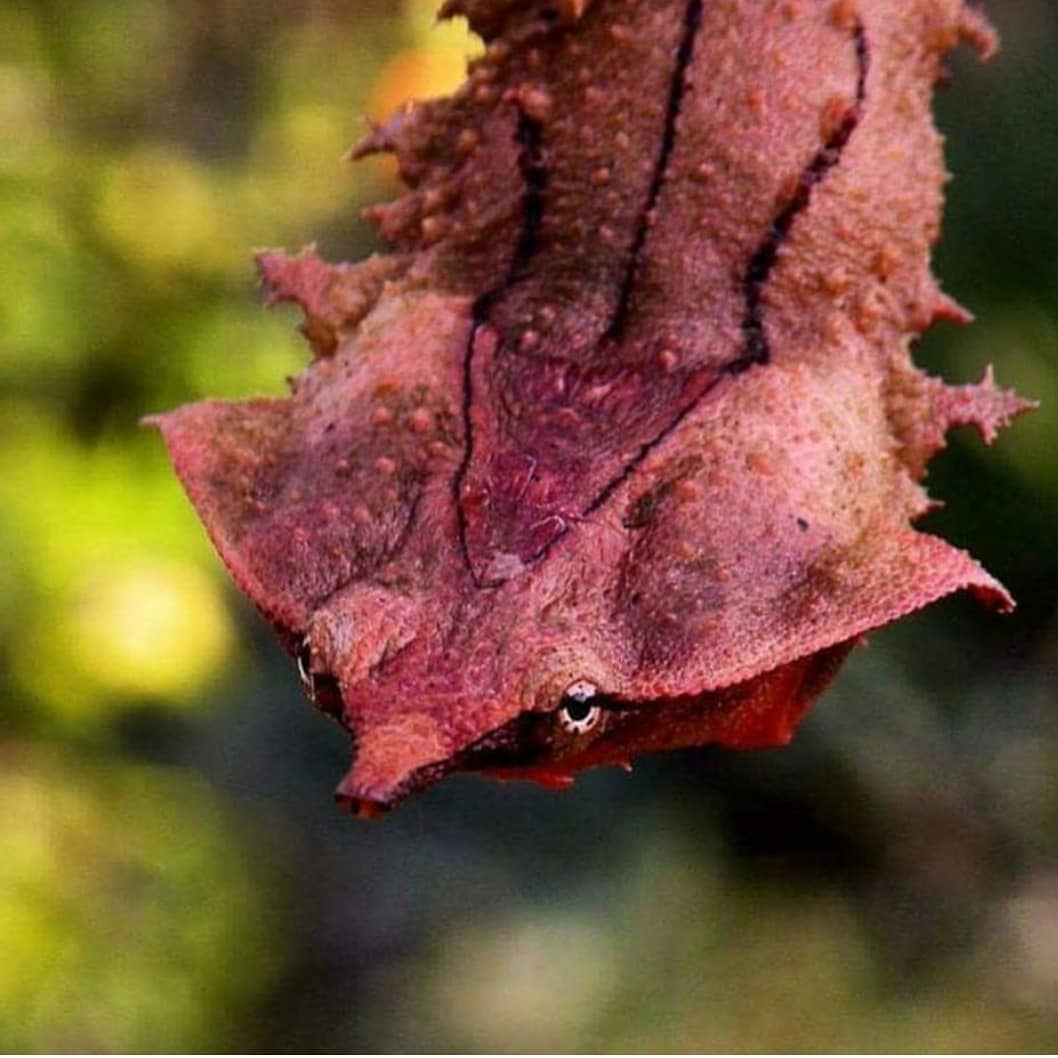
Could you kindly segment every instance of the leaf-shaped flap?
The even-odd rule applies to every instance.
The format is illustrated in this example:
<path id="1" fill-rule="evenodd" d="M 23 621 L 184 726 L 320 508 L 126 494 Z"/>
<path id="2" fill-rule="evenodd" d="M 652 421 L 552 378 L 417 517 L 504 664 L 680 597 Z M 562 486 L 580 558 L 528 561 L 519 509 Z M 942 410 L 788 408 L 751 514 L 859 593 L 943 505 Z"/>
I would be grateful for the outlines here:
<path id="1" fill-rule="evenodd" d="M 153 418 L 163 433 L 177 472 L 218 550 L 240 586 L 273 622 L 287 632 L 304 632 L 315 609 L 339 589 L 377 569 L 398 552 L 411 529 L 422 490 L 434 476 L 451 477 L 462 453 L 462 424 L 459 406 L 460 359 L 470 330 L 469 307 L 465 300 L 415 293 L 385 300 L 335 356 L 317 360 L 297 381 L 291 398 L 240 403 L 202 402 Z"/>

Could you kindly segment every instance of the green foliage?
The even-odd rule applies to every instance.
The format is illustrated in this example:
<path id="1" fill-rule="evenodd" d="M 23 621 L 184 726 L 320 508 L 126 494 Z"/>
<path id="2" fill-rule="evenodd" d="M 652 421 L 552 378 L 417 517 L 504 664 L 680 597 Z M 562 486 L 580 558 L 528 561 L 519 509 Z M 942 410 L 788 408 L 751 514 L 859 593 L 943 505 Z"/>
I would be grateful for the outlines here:
<path id="1" fill-rule="evenodd" d="M 231 842 L 230 821 L 221 817 L 208 790 L 184 773 L 110 761 L 73 764 L 59 753 L 14 746 L 5 749 L 0 784 L 0 815 L 3 819 L 4 858 L 0 862 L 0 944 L 6 956 L 0 974 L 0 1014 L 4 1047 L 12 1050 L 95 1051 L 196 1050 L 223 1047 L 231 1040 L 240 1010 L 268 982 L 275 967 L 263 901 L 245 857 Z"/>
<path id="2" fill-rule="evenodd" d="M 198 776 L 187 758 L 166 769 L 144 766 L 124 740 L 129 726 L 214 710 L 243 667 L 226 578 L 175 485 L 158 441 L 138 426 L 140 416 L 189 398 L 280 392 L 305 359 L 288 315 L 262 312 L 252 286 L 251 246 L 325 238 L 333 251 L 358 256 L 367 246 L 355 218 L 364 201 L 383 192 L 386 174 L 368 168 L 356 175 L 342 162 L 385 56 L 411 40 L 410 32 L 377 10 L 353 18 L 341 9 L 262 14 L 259 4 L 172 4 L 151 0 L 79 0 L 73 4 L 23 3 L 0 3 L 0 639 L 3 750 L 0 759 L 0 938 L 6 969 L 0 977 L 0 1047 L 7 1049 L 213 1049 L 238 1041 L 282 957 L 276 936 L 267 937 L 268 884 L 243 852 L 223 791 Z"/>

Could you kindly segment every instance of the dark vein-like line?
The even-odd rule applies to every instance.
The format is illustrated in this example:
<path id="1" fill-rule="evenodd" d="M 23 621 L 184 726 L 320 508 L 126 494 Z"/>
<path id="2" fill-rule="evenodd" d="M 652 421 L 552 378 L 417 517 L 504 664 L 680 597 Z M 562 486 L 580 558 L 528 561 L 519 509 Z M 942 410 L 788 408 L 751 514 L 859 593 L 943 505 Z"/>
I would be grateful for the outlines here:
<path id="1" fill-rule="evenodd" d="M 684 15 L 682 36 L 678 48 L 674 70 L 670 83 L 662 140 L 645 205 L 640 216 L 617 303 L 606 336 L 617 341 L 623 332 L 630 309 L 632 295 L 639 270 L 643 251 L 649 231 L 651 218 L 662 190 L 676 138 L 676 127 L 687 88 L 687 70 L 693 56 L 694 43 L 702 22 L 704 0 L 689 0 Z"/>
<path id="2" fill-rule="evenodd" d="M 523 186 L 521 229 L 506 275 L 500 283 L 481 294 L 471 307 L 472 324 L 464 352 L 462 376 L 463 386 L 461 409 L 464 432 L 464 453 L 451 483 L 457 513 L 459 545 L 466 566 L 477 584 L 467 542 L 467 519 L 461 496 L 462 488 L 473 454 L 474 443 L 471 411 L 473 400 L 472 364 L 474 343 L 479 329 L 487 320 L 489 311 L 498 299 L 521 275 L 537 251 L 539 232 L 543 217 L 548 174 L 543 157 L 543 128 L 541 123 L 521 112 L 516 132 L 516 139 L 520 146 L 518 164 Z"/>
<path id="3" fill-rule="evenodd" d="M 702 390 L 695 395 L 660 432 L 639 446 L 639 449 L 618 475 L 613 478 L 584 510 L 583 516 L 588 516 L 602 507 L 632 475 L 651 452 L 661 445 L 698 406 L 707 394 L 724 378 L 726 373 L 720 373 L 710 378 Z"/>
<path id="4" fill-rule="evenodd" d="M 480 308 L 483 313 L 499 293 L 512 285 L 520 276 L 537 251 L 539 234 L 544 212 L 544 198 L 548 183 L 548 174 L 543 155 L 543 125 L 522 112 L 519 119 L 516 135 L 520 147 L 519 168 L 523 183 L 522 224 L 520 235 L 506 279 L 500 287 L 485 295 L 488 303 Z"/>
<path id="5" fill-rule="evenodd" d="M 857 65 L 855 101 L 836 129 L 803 170 L 794 193 L 773 220 L 766 235 L 750 259 L 742 283 L 745 308 L 742 325 L 744 343 L 741 354 L 713 375 L 660 432 L 642 444 L 622 470 L 601 490 L 581 514 L 584 518 L 601 508 L 632 475 L 641 463 L 685 421 L 722 379 L 768 363 L 771 353 L 764 325 L 763 291 L 777 262 L 779 250 L 789 236 L 799 215 L 809 206 L 814 188 L 837 166 L 863 114 L 870 63 L 869 44 L 863 24 L 858 22 L 853 33 Z M 525 191 L 523 199 L 523 228 L 506 280 L 477 299 L 473 311 L 474 321 L 464 360 L 463 416 L 465 432 L 465 453 L 453 481 L 458 516 L 460 545 L 466 566 L 479 587 L 495 586 L 503 581 L 479 582 L 473 570 L 466 539 L 466 518 L 459 493 L 472 456 L 471 416 L 471 359 L 475 333 L 485 320 L 489 308 L 519 275 L 536 250 L 548 173 L 541 160 L 542 127 L 523 116 L 517 135 L 522 145 L 520 165 Z M 626 320 L 639 263 L 650 222 L 650 216 L 662 188 L 668 161 L 675 143 L 675 128 L 686 87 L 686 69 L 692 56 L 694 40 L 701 23 L 704 0 L 689 0 L 670 96 L 663 141 L 646 207 L 641 216 L 621 293 L 607 336 L 619 337 Z M 542 557 L 568 531 L 567 527 L 527 559 L 530 563 Z"/>
<path id="6" fill-rule="evenodd" d="M 542 222 L 548 175 L 543 159 L 543 126 L 523 113 L 520 117 L 516 135 L 520 145 L 519 166 L 523 187 L 521 232 L 507 274 L 502 282 L 479 296 L 472 308 L 473 323 L 464 356 L 462 414 L 464 429 L 464 455 L 452 481 L 457 512 L 459 544 L 465 565 L 480 588 L 487 585 L 478 581 L 470 557 L 467 539 L 467 519 L 462 499 L 462 488 L 473 454 L 474 443 L 471 410 L 473 398 L 472 362 L 474 341 L 492 306 L 520 277 L 537 251 L 539 230 Z M 640 215 L 619 297 L 607 334 L 610 338 L 618 338 L 627 320 L 631 297 L 650 225 L 650 218 L 661 192 L 676 138 L 676 126 L 686 90 L 686 72 L 693 55 L 694 42 L 701 25 L 704 0 L 689 0 L 684 13 L 683 28 L 670 85 L 661 143 L 645 205 Z"/>
<path id="7" fill-rule="evenodd" d="M 787 239 L 797 218 L 810 204 L 813 190 L 840 161 L 844 150 L 860 120 L 866 95 L 866 85 L 869 68 L 869 53 L 866 34 L 862 23 L 858 23 L 854 32 L 854 38 L 858 70 L 855 100 L 837 127 L 801 174 L 794 193 L 773 221 L 764 239 L 749 261 L 742 284 L 745 303 L 742 330 L 744 338 L 743 353 L 727 369 L 728 373 L 740 373 L 753 365 L 769 363 L 770 347 L 764 325 L 763 291 L 775 266 L 780 248 Z"/>
<path id="8" fill-rule="evenodd" d="M 766 364 L 770 358 L 770 350 L 764 328 L 762 297 L 765 285 L 775 265 L 779 248 L 789 235 L 796 219 L 809 205 L 813 190 L 840 161 L 845 148 L 862 117 L 870 62 L 868 42 L 863 24 L 858 23 L 853 33 L 858 71 L 855 101 L 839 126 L 813 158 L 800 177 L 796 191 L 771 224 L 767 235 L 750 260 L 743 285 L 746 307 L 743 324 L 744 346 L 741 354 L 712 377 L 659 433 L 641 445 L 635 455 L 583 511 L 584 516 L 590 515 L 604 505 L 631 476 L 648 455 L 668 438 L 723 378 L 740 374 L 756 364 Z"/>
<path id="9" fill-rule="evenodd" d="M 523 190 L 521 202 L 521 225 L 515 248 L 503 279 L 477 297 L 472 307 L 472 316 L 475 328 L 486 322 L 488 313 L 497 300 L 520 278 L 537 251 L 544 210 L 544 200 L 548 183 L 548 173 L 543 156 L 543 124 L 521 112 L 514 137 L 519 147 L 518 164 Z"/>

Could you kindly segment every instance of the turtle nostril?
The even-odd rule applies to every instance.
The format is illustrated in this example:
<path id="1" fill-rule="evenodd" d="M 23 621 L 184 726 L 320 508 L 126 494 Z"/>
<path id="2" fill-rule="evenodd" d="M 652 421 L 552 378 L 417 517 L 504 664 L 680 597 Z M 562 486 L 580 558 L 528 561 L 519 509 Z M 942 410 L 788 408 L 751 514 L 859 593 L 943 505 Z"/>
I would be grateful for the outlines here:
<path id="1" fill-rule="evenodd" d="M 385 814 L 388 808 L 380 803 L 362 798 L 350 797 L 336 791 L 335 800 L 340 809 L 359 819 L 373 819 Z"/>
<path id="2" fill-rule="evenodd" d="M 392 796 L 391 790 L 369 783 L 365 783 L 355 780 L 351 771 L 338 786 L 334 793 L 334 798 L 339 809 L 359 819 L 374 819 L 387 813 L 399 799 Z M 353 753 L 355 762 L 357 755 L 356 741 L 354 737 Z"/>

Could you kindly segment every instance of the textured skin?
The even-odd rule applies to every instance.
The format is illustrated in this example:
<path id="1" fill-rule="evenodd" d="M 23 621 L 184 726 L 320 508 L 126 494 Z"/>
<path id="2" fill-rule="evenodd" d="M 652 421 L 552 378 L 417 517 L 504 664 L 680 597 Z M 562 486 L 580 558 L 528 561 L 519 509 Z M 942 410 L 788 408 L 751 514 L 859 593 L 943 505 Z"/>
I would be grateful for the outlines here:
<path id="1" fill-rule="evenodd" d="M 987 53 L 994 45 L 986 24 L 956 0 L 450 0 L 443 13 L 467 15 L 489 45 L 454 98 L 411 106 L 374 131 L 355 153 L 394 152 L 408 194 L 371 212 L 396 252 L 352 266 L 266 253 L 258 261 L 272 300 L 298 301 L 316 357 L 285 400 L 193 404 L 157 418 L 178 473 L 231 574 L 299 655 L 310 694 L 352 732 L 357 750 L 338 797 L 367 814 L 458 768 L 562 784 L 583 766 L 625 762 L 641 752 L 717 741 L 736 748 L 783 743 L 858 637 L 948 593 L 965 588 L 1002 609 L 1012 605 L 1003 588 L 965 553 L 910 526 L 930 505 L 918 482 L 951 425 L 975 423 L 986 441 L 1026 404 L 991 381 L 953 389 L 912 366 L 909 342 L 936 318 L 962 318 L 928 271 L 946 176 L 928 107 L 944 54 L 963 38 Z M 603 719 L 588 734 L 565 734 L 555 716 L 565 688 L 588 679 L 606 695 Z"/>

